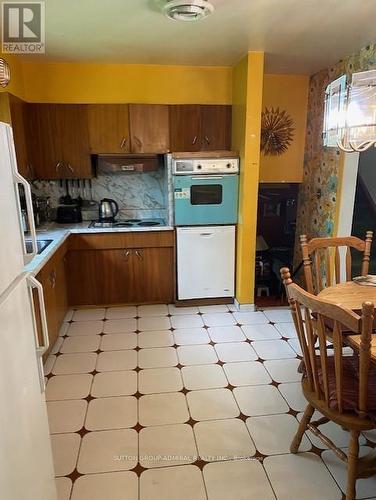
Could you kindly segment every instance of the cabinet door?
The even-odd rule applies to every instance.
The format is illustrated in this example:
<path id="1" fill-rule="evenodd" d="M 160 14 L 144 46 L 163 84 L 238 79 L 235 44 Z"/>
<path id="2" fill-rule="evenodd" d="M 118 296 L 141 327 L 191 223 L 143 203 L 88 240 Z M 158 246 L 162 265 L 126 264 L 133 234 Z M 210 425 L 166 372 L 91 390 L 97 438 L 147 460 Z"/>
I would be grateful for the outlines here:
<path id="1" fill-rule="evenodd" d="M 63 165 L 57 169 L 58 178 L 88 178 L 92 177 L 92 170 L 90 154 L 87 113 L 87 105 L 63 105 L 61 104 L 56 106 L 57 117 L 57 121 L 61 138 L 63 161 Z"/>
<path id="2" fill-rule="evenodd" d="M 169 111 L 167 105 L 130 104 L 129 109 L 131 144 L 132 153 L 165 153 L 169 151 Z"/>
<path id="3" fill-rule="evenodd" d="M 231 107 L 224 105 L 201 105 L 201 150 L 231 150 Z"/>
<path id="4" fill-rule="evenodd" d="M 65 264 L 67 259 L 64 256 L 60 261 L 56 263 L 54 270 L 55 286 L 55 293 L 56 315 L 58 330 L 60 328 L 68 309 L 67 285 Z"/>
<path id="5" fill-rule="evenodd" d="M 172 152 L 182 152 L 199 151 L 201 147 L 200 138 L 200 105 L 172 105 L 170 108 L 170 147 Z"/>
<path id="6" fill-rule="evenodd" d="M 90 149 L 92 153 L 121 153 L 130 151 L 129 130 L 129 110 L 127 104 L 93 104 L 88 106 L 88 122 Z"/>
<path id="7" fill-rule="evenodd" d="M 36 277 L 43 287 L 43 291 L 46 314 L 50 345 L 48 351 L 43 355 L 43 359 L 45 360 L 56 341 L 59 333 L 60 325 L 57 312 L 57 305 L 55 289 L 56 285 L 56 271 L 48 266 L 48 268 L 42 269 Z M 35 311 L 38 330 L 39 340 L 42 341 L 40 317 L 37 294 L 33 291 L 34 297 Z"/>
<path id="8" fill-rule="evenodd" d="M 61 137 L 56 108 L 57 105 L 51 104 L 27 104 L 27 110 L 28 118 L 27 122 L 28 136 L 28 145 L 30 153 L 31 165 L 37 179 L 49 179 L 60 178 L 59 169 L 63 159 Z"/>
<path id="9" fill-rule="evenodd" d="M 159 303 L 169 303 L 173 301 L 174 295 L 174 267 L 173 248 L 142 248 L 133 250 L 132 258 L 134 269 L 134 302 L 141 303 Z"/>
<path id="10" fill-rule="evenodd" d="M 10 94 L 9 95 L 9 106 L 10 110 L 11 124 L 13 131 L 13 135 L 15 146 L 17 162 L 17 167 L 20 174 L 27 179 L 33 179 L 34 175 L 31 166 L 27 142 L 27 129 L 26 125 L 27 115 L 27 104 L 20 99 Z"/>
<path id="11" fill-rule="evenodd" d="M 131 250 L 123 249 L 112 249 L 108 250 L 86 250 L 70 251 L 67 256 L 68 286 L 68 291 L 69 303 L 72 305 L 98 305 L 124 303 L 132 303 L 134 295 L 134 275 L 132 267 Z"/>

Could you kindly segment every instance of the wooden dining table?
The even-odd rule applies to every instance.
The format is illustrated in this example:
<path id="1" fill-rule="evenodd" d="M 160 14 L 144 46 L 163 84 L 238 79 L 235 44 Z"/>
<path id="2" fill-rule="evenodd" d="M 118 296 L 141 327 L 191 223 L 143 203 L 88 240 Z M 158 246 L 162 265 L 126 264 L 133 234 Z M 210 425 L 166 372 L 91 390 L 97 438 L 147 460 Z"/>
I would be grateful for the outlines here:
<path id="1" fill-rule="evenodd" d="M 370 286 L 360 285 L 352 281 L 341 283 L 323 289 L 318 295 L 318 297 L 333 303 L 360 313 L 363 302 L 370 301 L 376 305 L 376 286 Z M 360 335 L 346 335 L 346 341 L 353 349 L 360 350 Z M 376 333 L 373 333 L 371 341 L 371 358 L 376 364 Z"/>

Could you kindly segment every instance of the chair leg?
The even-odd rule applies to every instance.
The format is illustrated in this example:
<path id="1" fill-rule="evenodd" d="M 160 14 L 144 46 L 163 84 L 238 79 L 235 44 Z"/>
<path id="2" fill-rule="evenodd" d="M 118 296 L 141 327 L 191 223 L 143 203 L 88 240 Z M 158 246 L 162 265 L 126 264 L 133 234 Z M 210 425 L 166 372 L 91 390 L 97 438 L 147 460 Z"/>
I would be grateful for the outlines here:
<path id="1" fill-rule="evenodd" d="M 290 452 L 293 453 L 297 453 L 304 433 L 305 432 L 314 412 L 314 407 L 310 404 L 308 404 L 304 412 L 304 414 L 298 428 L 298 430 L 294 437 L 290 447 Z"/>
<path id="2" fill-rule="evenodd" d="M 351 430 L 350 435 L 350 441 L 348 455 L 348 472 L 347 483 L 346 500 L 355 500 L 356 496 L 356 489 L 357 469 L 359 449 L 359 431 Z"/>

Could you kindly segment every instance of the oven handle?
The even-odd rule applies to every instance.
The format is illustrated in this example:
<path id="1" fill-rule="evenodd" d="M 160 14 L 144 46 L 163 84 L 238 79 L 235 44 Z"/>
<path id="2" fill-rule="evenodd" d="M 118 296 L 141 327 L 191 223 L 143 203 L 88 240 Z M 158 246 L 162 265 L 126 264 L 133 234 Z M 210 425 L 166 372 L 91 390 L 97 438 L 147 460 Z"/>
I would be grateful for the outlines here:
<path id="1" fill-rule="evenodd" d="M 201 175 L 197 176 L 191 176 L 191 179 L 194 180 L 218 180 L 223 179 L 223 176 L 218 176 Z"/>

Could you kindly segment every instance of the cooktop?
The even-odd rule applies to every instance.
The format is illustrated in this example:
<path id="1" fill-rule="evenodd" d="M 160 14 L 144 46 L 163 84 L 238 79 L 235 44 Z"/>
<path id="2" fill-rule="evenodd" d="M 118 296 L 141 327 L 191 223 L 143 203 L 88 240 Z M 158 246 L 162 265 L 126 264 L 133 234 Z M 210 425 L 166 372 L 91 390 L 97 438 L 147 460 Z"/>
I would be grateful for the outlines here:
<path id="1" fill-rule="evenodd" d="M 162 219 L 157 218 L 153 219 L 122 219 L 110 221 L 106 221 L 94 220 L 90 222 L 89 227 L 96 228 L 116 228 L 139 227 L 145 227 L 164 226 L 166 222 Z"/>

